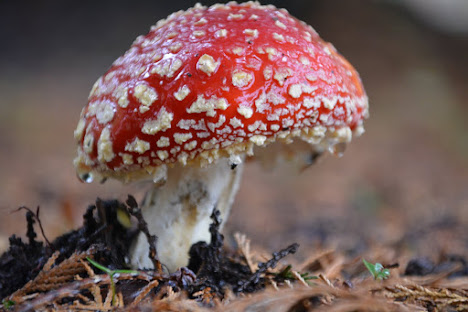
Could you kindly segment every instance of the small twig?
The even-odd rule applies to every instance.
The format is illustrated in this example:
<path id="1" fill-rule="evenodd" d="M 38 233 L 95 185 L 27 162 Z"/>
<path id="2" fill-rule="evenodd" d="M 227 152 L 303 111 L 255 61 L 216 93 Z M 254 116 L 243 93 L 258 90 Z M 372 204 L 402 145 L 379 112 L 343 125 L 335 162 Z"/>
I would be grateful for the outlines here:
<path id="1" fill-rule="evenodd" d="M 21 206 L 15 211 L 19 211 L 24 209 L 31 213 L 34 218 L 37 222 L 39 226 L 41 233 L 48 247 L 52 249 L 53 250 L 54 249 L 52 245 L 45 234 L 44 229 L 42 225 L 41 221 L 39 217 L 40 210 L 40 206 L 37 206 L 36 212 L 35 212 L 31 209 L 25 206 Z M 28 231 L 29 233 L 29 228 Z"/>
<path id="2" fill-rule="evenodd" d="M 209 227 L 209 231 L 211 235 L 211 240 L 210 245 L 214 248 L 220 250 L 222 250 L 221 249 L 223 245 L 224 237 L 219 231 L 222 220 L 220 217 L 220 212 L 215 206 L 210 217 L 212 220 L 212 222 Z"/>
<path id="3" fill-rule="evenodd" d="M 42 269 L 42 271 L 46 272 L 51 270 L 56 261 L 60 255 L 60 253 L 61 252 L 57 251 L 55 252 L 54 252 L 44 265 Z"/>
<path id="4" fill-rule="evenodd" d="M 149 256 L 152 262 L 155 269 L 158 273 L 162 273 L 162 266 L 158 256 L 156 247 L 157 243 L 157 239 L 158 239 L 156 235 L 151 235 L 148 229 L 148 226 L 142 215 L 141 210 L 138 205 L 134 197 L 128 194 L 128 198 L 126 202 L 129 208 L 129 213 L 137 218 L 138 224 L 138 229 L 145 234 L 149 245 Z"/>
<path id="5" fill-rule="evenodd" d="M 251 284 L 257 284 L 260 279 L 262 274 L 266 272 L 270 268 L 274 268 L 280 260 L 290 254 L 294 254 L 297 250 L 300 244 L 295 243 L 278 252 L 273 253 L 272 258 L 266 262 L 258 264 L 258 269 L 248 280 L 241 284 L 241 286 L 236 290 L 239 292 L 245 292 L 246 288 Z"/>
<path id="6" fill-rule="evenodd" d="M 332 288 L 335 288 L 331 282 L 326 276 L 321 273 L 318 276 L 319 279 L 321 280 L 327 285 Z"/>
<path id="7" fill-rule="evenodd" d="M 296 271 L 291 271 L 291 274 L 299 281 L 305 286 L 307 287 L 311 287 L 310 286 L 300 273 Z"/>
<path id="8" fill-rule="evenodd" d="M 132 305 L 136 305 L 142 301 L 143 299 L 150 291 L 159 286 L 160 282 L 158 280 L 154 280 L 150 282 L 138 292 L 138 295 L 137 295 L 132 303 Z"/>
<path id="9" fill-rule="evenodd" d="M 27 211 L 26 214 L 27 226 L 27 230 L 26 235 L 28 239 L 30 245 L 35 247 L 39 245 L 39 244 L 36 240 L 37 235 L 34 229 L 35 220 L 34 213 L 30 211 Z"/>

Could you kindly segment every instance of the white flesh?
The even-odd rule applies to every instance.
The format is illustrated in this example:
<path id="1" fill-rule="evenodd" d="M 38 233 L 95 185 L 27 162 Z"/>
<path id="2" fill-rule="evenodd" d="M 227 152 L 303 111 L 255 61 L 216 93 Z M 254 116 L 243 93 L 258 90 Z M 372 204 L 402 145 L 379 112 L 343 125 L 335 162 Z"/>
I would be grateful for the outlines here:
<path id="1" fill-rule="evenodd" d="M 226 220 L 239 185 L 243 164 L 238 164 L 236 168 L 232 170 L 228 159 L 222 159 L 206 168 L 199 168 L 178 166 L 167 169 L 167 180 L 163 186 L 155 186 L 147 193 L 142 205 L 142 214 L 148 225 L 150 233 L 158 236 L 157 250 L 160 261 L 172 272 L 179 268 L 188 264 L 188 253 L 191 245 L 199 241 L 210 242 L 209 226 L 211 222 L 210 215 L 215 207 L 220 211 L 223 224 Z M 141 232 L 132 247 L 130 263 L 133 268 L 152 268 L 153 265 L 148 256 L 149 246 L 146 238 Z"/>

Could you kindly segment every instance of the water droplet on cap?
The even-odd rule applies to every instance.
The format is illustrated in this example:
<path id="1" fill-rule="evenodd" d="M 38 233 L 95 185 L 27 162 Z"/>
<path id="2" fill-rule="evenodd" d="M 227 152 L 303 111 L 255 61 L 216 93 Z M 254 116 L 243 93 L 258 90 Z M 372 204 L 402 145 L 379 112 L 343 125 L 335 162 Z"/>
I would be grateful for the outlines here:
<path id="1" fill-rule="evenodd" d="M 158 186 L 161 186 L 165 184 L 167 180 L 167 166 L 163 165 L 161 166 L 159 166 L 153 169 L 152 175 L 153 183 Z"/>
<path id="2" fill-rule="evenodd" d="M 93 182 L 94 178 L 92 173 L 90 172 L 85 172 L 87 173 L 83 173 L 79 174 L 79 179 L 84 182 L 86 183 L 90 183 Z"/>
<path id="3" fill-rule="evenodd" d="M 338 157 L 342 157 L 344 153 L 347 146 L 347 144 L 345 143 L 338 143 L 330 147 L 330 149 L 329 149 L 332 154 Z"/>

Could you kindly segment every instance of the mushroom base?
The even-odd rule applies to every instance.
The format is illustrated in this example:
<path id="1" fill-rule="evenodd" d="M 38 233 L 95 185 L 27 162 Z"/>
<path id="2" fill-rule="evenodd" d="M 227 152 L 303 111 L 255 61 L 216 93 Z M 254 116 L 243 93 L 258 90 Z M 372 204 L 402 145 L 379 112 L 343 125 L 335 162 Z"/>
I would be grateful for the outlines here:
<path id="1" fill-rule="evenodd" d="M 215 207 L 220 211 L 223 222 L 227 219 L 233 201 L 239 185 L 243 164 L 239 164 L 232 170 L 228 159 L 220 159 L 218 162 L 206 168 L 176 166 L 168 169 L 166 182 L 161 186 L 154 186 L 145 196 L 142 206 L 142 214 L 148 224 L 149 231 L 158 237 L 157 250 L 160 261 L 172 272 L 179 268 L 188 264 L 188 253 L 192 244 L 201 241 L 210 242 L 209 225 L 211 221 L 210 216 Z M 152 268 L 153 264 L 149 258 L 149 246 L 146 238 L 141 232 L 132 246 L 130 265 L 135 268 Z"/>

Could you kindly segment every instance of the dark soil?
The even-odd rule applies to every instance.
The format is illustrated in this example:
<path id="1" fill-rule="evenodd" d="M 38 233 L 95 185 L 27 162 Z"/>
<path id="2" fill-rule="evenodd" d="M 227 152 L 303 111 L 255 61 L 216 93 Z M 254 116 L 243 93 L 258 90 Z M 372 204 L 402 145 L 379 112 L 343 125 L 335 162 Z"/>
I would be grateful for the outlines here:
<path id="1" fill-rule="evenodd" d="M 197 299 L 199 293 L 205 293 L 201 300 L 208 306 L 212 304 L 214 298 L 223 299 L 227 290 L 236 294 L 254 292 L 265 288 L 265 279 L 268 270 L 274 268 L 282 258 L 297 251 L 299 244 L 294 244 L 272 255 L 271 260 L 259 263 L 257 272 L 252 272 L 241 255 L 224 248 L 224 237 L 219 231 L 220 224 L 219 211 L 214 210 L 211 217 L 214 222 L 210 225 L 211 243 L 200 242 L 193 245 L 190 251 L 189 265 L 171 274 L 164 273 L 161 267 L 165 266 L 158 261 L 156 246 L 157 237 L 150 235 L 145 222 L 134 198 L 130 195 L 125 204 L 116 200 L 97 200 L 95 205 L 89 206 L 83 217 L 83 226 L 77 230 L 61 235 L 50 244 L 45 236 L 46 244 L 37 241 L 34 226 L 36 222 L 44 233 L 39 217 L 39 208 L 36 213 L 26 208 L 28 243 L 15 236 L 10 237 L 10 249 L 0 257 L 0 298 L 5 298 L 23 287 L 38 276 L 50 260 L 56 254 L 52 266 L 59 267 L 68 259 L 84 253 L 109 270 L 126 273 L 122 270 L 128 269 L 125 259 L 128 254 L 131 240 L 141 231 L 146 234 L 150 245 L 149 254 L 154 264 L 155 270 L 130 271 L 135 276 L 123 281 L 117 285 L 116 291 L 122 293 L 124 302 L 133 302 L 148 282 L 157 280 L 157 285 L 151 291 L 155 297 L 165 286 L 169 286 L 175 292 L 185 291 L 189 298 Z M 52 297 L 62 304 L 74 301 L 78 295 L 91 297 L 89 290 L 79 291 L 67 289 L 68 285 L 60 285 Z M 133 226 L 123 225 L 119 222 L 118 214 L 123 214 L 130 218 L 132 215 Z M 271 276 L 278 284 L 290 278 L 286 273 Z M 30 304 L 22 307 L 21 310 L 33 310 L 35 306 Z M 78 274 L 84 279 L 91 273 L 82 271 Z M 104 273 L 98 268 L 92 267 L 95 274 Z M 42 280 L 53 279 L 54 276 L 47 277 L 39 276 Z M 28 289 L 24 294 L 33 293 Z M 35 287 L 34 292 L 42 288 Z M 39 304 L 44 305 L 44 300 Z"/>
<path id="2" fill-rule="evenodd" d="M 95 205 L 89 206 L 83 217 L 83 226 L 77 230 L 72 231 L 57 238 L 50 244 L 44 236 L 45 244 L 36 240 L 37 235 L 34 230 L 34 225 L 37 220 L 41 228 L 39 216 L 39 207 L 35 213 L 26 207 L 27 231 L 28 243 L 14 235 L 10 237 L 10 249 L 0 257 L 0 298 L 3 298 L 19 289 L 29 281 L 35 278 L 46 262 L 57 250 L 60 255 L 56 260 L 56 264 L 68 258 L 74 253 L 86 251 L 92 246 L 96 246 L 95 260 L 112 269 L 116 269 L 125 267 L 124 257 L 128 254 L 129 243 L 137 232 L 126 229 L 117 221 L 117 209 L 125 209 L 124 205 L 116 200 L 104 201 L 98 198 Z"/>
<path id="3" fill-rule="evenodd" d="M 227 285 L 236 293 L 244 293 L 254 292 L 265 288 L 264 279 L 262 276 L 269 268 L 274 268 L 280 260 L 290 254 L 294 254 L 300 245 L 294 244 L 278 252 L 273 253 L 273 257 L 268 261 L 264 263 L 259 263 L 257 271 L 253 274 L 248 266 L 241 263 L 242 259 L 233 260 L 235 256 L 230 254 L 223 249 L 224 236 L 219 232 L 220 221 L 219 216 L 219 211 L 215 210 L 211 217 L 213 222 L 210 226 L 211 240 L 210 245 L 204 242 L 200 242 L 193 245 L 190 250 L 190 259 L 188 268 L 197 274 L 197 280 L 190 288 L 189 293 L 194 293 L 209 287 L 216 293 L 222 294 Z"/>

